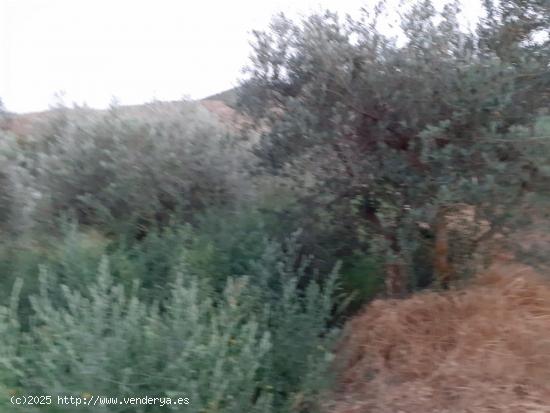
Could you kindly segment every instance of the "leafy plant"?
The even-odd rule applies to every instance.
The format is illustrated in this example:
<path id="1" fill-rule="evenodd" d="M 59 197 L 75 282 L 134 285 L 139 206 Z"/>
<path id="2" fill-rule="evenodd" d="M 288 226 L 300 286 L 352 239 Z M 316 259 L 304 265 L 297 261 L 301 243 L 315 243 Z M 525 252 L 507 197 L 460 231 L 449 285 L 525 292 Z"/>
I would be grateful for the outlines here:
<path id="1" fill-rule="evenodd" d="M 16 307 L 22 280 L 17 281 L 10 307 L 3 307 L 2 327 L 6 336 L 0 347 L 1 361 L 13 377 L 10 382 L 14 388 L 33 393 L 45 392 L 54 395 L 77 395 L 150 396 L 183 395 L 191 400 L 190 409 L 197 412 L 214 411 L 293 411 L 296 400 L 306 398 L 313 409 L 316 397 L 328 384 L 317 375 L 327 376 L 334 333 L 329 326 L 334 305 L 335 273 L 322 284 L 305 278 L 302 264 L 296 272 L 292 242 L 286 252 L 273 243 L 254 266 L 258 274 L 228 279 L 224 291 L 215 294 L 206 281 L 189 274 L 184 263 L 177 265 L 171 282 L 165 285 L 166 298 L 161 300 L 145 296 L 137 279 L 130 289 L 114 280 L 107 256 L 101 259 L 95 278 L 73 287 L 61 282 L 57 274 L 43 266 L 40 275 L 40 292 L 29 297 L 32 309 L 28 323 L 21 323 Z M 111 406 L 109 411 L 138 411 L 126 406 Z M 82 261 L 82 265 L 92 266 L 91 262 Z"/>

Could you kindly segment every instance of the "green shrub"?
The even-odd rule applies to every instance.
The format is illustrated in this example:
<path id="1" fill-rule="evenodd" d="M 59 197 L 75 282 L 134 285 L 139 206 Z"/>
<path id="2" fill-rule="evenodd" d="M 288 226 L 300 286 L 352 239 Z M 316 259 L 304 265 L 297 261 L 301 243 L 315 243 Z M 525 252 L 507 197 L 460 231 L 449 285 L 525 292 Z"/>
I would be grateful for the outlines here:
<path id="1" fill-rule="evenodd" d="M 262 214 L 253 208 L 243 208 L 236 211 L 213 208 L 198 216 L 196 228 L 190 238 L 184 253 L 186 262 L 190 272 L 202 278 L 209 278 L 216 289 L 222 290 L 228 276 L 235 276 L 252 275 L 254 262 L 261 258 L 269 244 L 272 237 L 271 232 L 266 221 L 266 215 Z"/>
<path id="2" fill-rule="evenodd" d="M 34 149 L 27 153 L 29 169 L 34 177 L 34 187 L 42 196 L 35 215 L 42 222 L 48 222 L 60 213 L 72 211 L 81 223 L 107 226 L 113 232 L 119 234 L 128 230 L 128 222 L 146 231 L 157 224 L 166 225 L 174 214 L 190 218 L 194 212 L 213 205 L 224 205 L 239 196 L 245 196 L 247 183 L 243 170 L 247 158 L 246 151 L 199 105 L 183 102 L 177 112 L 156 112 L 154 106 L 135 116 L 122 110 L 114 109 L 105 113 L 77 110 L 68 111 L 66 117 L 59 125 L 42 128 L 42 134 L 33 137 Z"/>
<path id="3" fill-rule="evenodd" d="M 383 260 L 375 256 L 357 253 L 350 257 L 344 261 L 341 274 L 341 278 L 342 288 L 354 296 L 353 302 L 355 309 L 359 308 L 365 303 L 375 298 L 377 294 L 383 292 L 384 288 L 384 264 Z"/>
<path id="4" fill-rule="evenodd" d="M 38 293 L 30 296 L 32 310 L 29 322 L 22 323 L 16 306 L 22 280 L 17 282 L 11 301 L 4 306 L 0 323 L 4 338 L 0 346 L 0 359 L 10 376 L 4 383 L 21 392 L 78 395 L 88 393 L 96 395 L 139 396 L 182 395 L 191 399 L 191 405 L 185 407 L 193 412 L 292 411 L 298 399 L 314 408 L 316 396 L 326 387 L 334 332 L 328 327 L 333 306 L 336 272 L 322 285 L 305 277 L 306 262 L 296 268 L 296 247 L 291 240 L 286 247 L 271 242 L 262 256 L 253 265 L 257 273 L 246 277 L 229 278 L 222 293 L 214 293 L 206 281 L 189 274 L 184 263 L 171 269 L 172 281 L 164 285 L 166 299 L 144 299 L 143 287 L 136 281 L 130 289 L 114 279 L 107 257 L 100 259 L 99 269 L 93 279 L 83 278 L 80 285 L 76 285 L 77 275 L 72 273 L 73 287 L 59 281 L 59 275 L 42 266 Z M 81 260 L 80 271 L 88 273 L 93 261 Z M 107 411 L 141 411 L 116 406 Z"/>
<path id="5" fill-rule="evenodd" d="M 95 230 L 79 226 L 73 222 L 64 222 L 59 234 L 48 235 L 32 232 L 32 239 L 7 238 L 0 243 L 0 275 L 6 285 L 11 285 L 17 278 L 24 281 L 19 312 L 22 317 L 29 313 L 28 297 L 38 291 L 38 273 L 41 265 L 47 266 L 51 274 L 61 283 L 79 291 L 95 279 L 97 268 L 103 256 L 109 257 L 112 275 L 116 282 L 122 284 L 127 288 L 132 286 L 134 282 L 139 282 L 142 286 L 143 297 L 160 299 L 167 296 L 164 286 L 174 277 L 174 267 L 181 261 L 186 231 L 177 228 L 164 230 L 162 235 L 157 232 L 153 232 L 140 242 L 135 242 L 131 245 L 126 244 L 123 239 L 110 239 Z M 9 291 L 5 287 L 0 293 L 0 303 L 6 303 L 9 299 Z"/>
<path id="6" fill-rule="evenodd" d="M 18 142 L 14 135 L 0 132 L 0 234 L 13 233 L 27 229 L 30 225 L 30 217 L 39 194 L 35 191 L 33 191 L 30 185 L 32 178 L 29 173 L 25 168 L 24 155 L 20 150 Z"/>
<path id="7" fill-rule="evenodd" d="M 196 282 L 179 277 L 171 286 L 170 300 L 161 304 L 146 304 L 114 283 L 109 271 L 107 260 L 103 260 L 96 280 L 85 295 L 62 285 L 63 305 L 52 302 L 51 293 L 53 283 L 44 270 L 41 279 L 41 295 L 32 298 L 34 313 L 32 328 L 22 339 L 22 352 L 15 361 L 15 368 L 19 371 L 22 386 L 28 391 L 78 395 L 83 393 L 120 396 L 164 396 L 170 393 L 180 394 L 192 400 L 192 412 L 217 406 L 227 412 L 253 411 L 266 399 L 254 400 L 257 371 L 270 346 L 268 333 L 260 331 L 257 322 L 240 311 L 240 292 L 244 284 L 237 282 L 229 283 L 223 300 L 215 304 L 201 293 Z M 128 407 L 111 407 L 111 411 L 128 411 Z"/>

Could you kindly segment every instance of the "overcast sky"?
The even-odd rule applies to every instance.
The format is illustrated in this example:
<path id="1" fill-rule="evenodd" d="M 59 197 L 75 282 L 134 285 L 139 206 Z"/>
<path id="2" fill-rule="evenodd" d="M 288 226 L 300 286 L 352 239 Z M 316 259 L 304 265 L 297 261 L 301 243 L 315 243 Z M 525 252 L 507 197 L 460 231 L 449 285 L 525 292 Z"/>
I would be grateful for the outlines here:
<path id="1" fill-rule="evenodd" d="M 302 14 L 322 7 L 341 12 L 355 12 L 365 4 L 365 0 L 79 0 L 0 0 L 0 97 L 9 111 L 22 112 L 45 110 L 55 101 L 54 94 L 64 91 L 66 103 L 87 104 L 92 107 L 106 107 L 115 96 L 121 104 L 135 104 L 153 100 L 176 100 L 183 97 L 200 98 L 231 88 L 235 84 L 250 53 L 250 30 L 265 27 L 273 14 L 282 11 L 290 15 Z"/>

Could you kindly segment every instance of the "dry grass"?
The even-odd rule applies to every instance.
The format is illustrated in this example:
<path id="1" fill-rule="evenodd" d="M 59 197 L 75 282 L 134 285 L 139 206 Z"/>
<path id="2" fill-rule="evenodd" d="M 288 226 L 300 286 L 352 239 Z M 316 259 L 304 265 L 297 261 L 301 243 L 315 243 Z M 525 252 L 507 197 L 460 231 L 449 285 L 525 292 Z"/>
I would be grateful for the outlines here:
<path id="1" fill-rule="evenodd" d="M 405 300 L 374 301 L 367 309 L 348 324 L 338 357 L 339 385 L 334 401 L 327 410 L 334 413 L 372 413 L 489 412 L 550 412 L 550 283 L 534 272 L 530 267 L 510 262 L 499 262 L 476 277 L 472 284 L 466 288 L 442 293 L 431 292 L 417 295 Z"/>

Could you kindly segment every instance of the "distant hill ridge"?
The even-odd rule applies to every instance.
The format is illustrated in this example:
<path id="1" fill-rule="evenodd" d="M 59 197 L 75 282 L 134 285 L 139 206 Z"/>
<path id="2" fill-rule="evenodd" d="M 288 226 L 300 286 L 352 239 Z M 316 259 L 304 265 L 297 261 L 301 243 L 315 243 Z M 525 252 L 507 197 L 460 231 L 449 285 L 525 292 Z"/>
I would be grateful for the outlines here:
<path id="1" fill-rule="evenodd" d="M 187 105 L 192 104 L 197 104 L 211 113 L 225 126 L 232 130 L 239 130 L 249 123 L 249 120 L 235 109 L 237 100 L 237 88 L 233 88 L 200 100 L 192 101 L 156 101 L 138 105 L 122 105 L 117 108 L 120 112 L 132 116 L 149 116 L 152 114 L 158 115 L 167 114 L 173 114 L 179 111 Z M 46 111 L 25 113 L 21 114 L 13 114 L 7 113 L 0 118 L 0 129 L 11 132 L 19 136 L 23 136 L 31 134 L 35 128 L 52 119 L 59 114 L 59 109 L 54 108 Z M 70 111 L 83 110 L 101 113 L 109 109 L 95 109 L 84 107 L 69 108 Z"/>
<path id="2" fill-rule="evenodd" d="M 220 101 L 232 108 L 236 109 L 238 97 L 239 87 L 235 87 L 227 90 L 202 99 L 204 101 Z"/>

